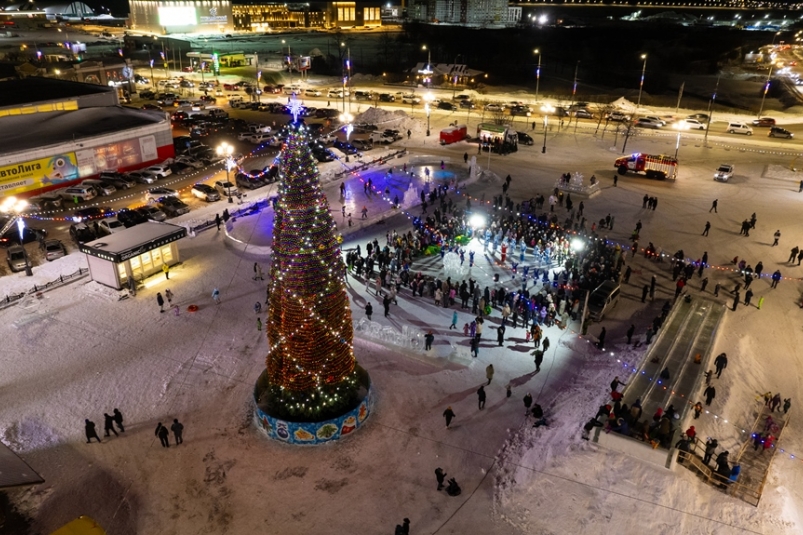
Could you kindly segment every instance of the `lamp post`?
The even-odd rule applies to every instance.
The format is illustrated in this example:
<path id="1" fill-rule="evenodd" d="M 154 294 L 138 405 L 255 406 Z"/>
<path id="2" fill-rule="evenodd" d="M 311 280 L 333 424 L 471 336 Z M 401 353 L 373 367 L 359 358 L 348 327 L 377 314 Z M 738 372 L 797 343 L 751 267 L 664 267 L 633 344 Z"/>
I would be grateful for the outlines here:
<path id="1" fill-rule="evenodd" d="M 227 194 L 229 203 L 234 203 L 231 195 L 230 170 L 231 155 L 232 155 L 234 148 L 229 143 L 223 142 L 217 147 L 216 151 L 219 156 L 223 156 L 225 158 L 225 162 L 227 185 Z"/>
<path id="2" fill-rule="evenodd" d="M 643 60 L 643 64 L 641 76 L 640 81 L 639 92 L 636 110 L 635 109 L 635 114 L 638 115 L 642 96 L 643 88 L 645 77 L 646 69 L 647 55 L 642 53 L 641 58 Z"/>
<path id="3" fill-rule="evenodd" d="M 548 115 L 554 112 L 555 108 L 549 104 L 545 104 L 540 108 L 544 115 L 544 136 L 542 149 L 542 153 L 546 153 L 547 130 L 548 124 Z"/>
<path id="4" fill-rule="evenodd" d="M 680 142 L 681 138 L 681 133 L 684 131 L 689 129 L 688 125 L 684 123 L 674 123 L 673 128 L 677 130 L 676 148 L 674 158 L 677 159 L 678 155 Z"/>
<path id="5" fill-rule="evenodd" d="M 427 119 L 427 125 L 426 136 L 429 137 L 431 133 L 430 124 L 431 106 L 430 104 L 433 99 L 433 95 L 429 92 L 424 95 L 425 103 L 425 108 Z"/>
<path id="6" fill-rule="evenodd" d="M 345 129 L 347 141 L 348 142 L 351 134 L 353 130 L 352 122 L 355 118 L 349 113 L 345 112 L 339 116 L 341 123 L 345 123 L 346 125 Z M 346 162 L 350 161 L 348 152 L 346 154 Z"/>
<path id="7" fill-rule="evenodd" d="M 762 114 L 765 101 L 768 91 L 770 85 L 770 81 L 772 72 L 772 68 L 773 66 L 771 62 L 768 69 L 768 73 L 762 97 L 760 108 L 757 117 L 760 118 Z"/>
<path id="8" fill-rule="evenodd" d="M 536 72 L 536 78 L 535 101 L 536 106 L 538 101 L 540 80 L 541 64 L 542 55 L 539 49 L 535 49 L 533 53 L 538 55 L 538 62 Z"/>
<path id="9" fill-rule="evenodd" d="M 428 55 L 427 64 L 422 72 L 426 76 L 425 81 L 427 87 L 431 89 L 431 76 L 433 72 L 431 68 L 431 51 L 426 45 L 422 45 L 422 50 L 426 50 Z"/>
<path id="10" fill-rule="evenodd" d="M 24 245 L 24 235 L 25 221 L 20 215 L 28 205 L 27 200 L 22 200 L 12 196 L 5 199 L 0 204 L 0 212 L 12 214 L 17 224 L 20 240 L 20 246 L 22 247 L 25 264 L 25 270 L 26 276 L 33 276 L 31 264 Z"/>
<path id="11" fill-rule="evenodd" d="M 155 82 L 154 75 L 153 71 L 154 61 L 153 59 L 150 59 L 149 64 L 150 65 L 151 79 L 152 87 L 155 88 Z"/>

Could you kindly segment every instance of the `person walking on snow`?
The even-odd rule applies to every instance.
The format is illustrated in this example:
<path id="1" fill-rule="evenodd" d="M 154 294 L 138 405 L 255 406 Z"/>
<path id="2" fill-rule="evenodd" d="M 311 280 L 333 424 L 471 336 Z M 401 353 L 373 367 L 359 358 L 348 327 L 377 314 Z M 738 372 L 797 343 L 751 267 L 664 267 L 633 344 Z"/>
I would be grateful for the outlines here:
<path id="1" fill-rule="evenodd" d="M 712 210 L 713 211 L 716 213 L 717 213 L 718 199 L 715 199 L 712 203 L 710 210 L 709 208 L 709 214 Z"/>
<path id="2" fill-rule="evenodd" d="M 444 484 L 445 478 L 447 474 L 442 470 L 443 469 L 439 467 L 435 469 L 435 473 L 438 485 L 437 490 L 439 491 L 443 489 L 444 488 Z"/>
<path id="3" fill-rule="evenodd" d="M 528 393 L 523 397 L 523 402 L 525 406 L 525 414 L 529 414 L 530 408 L 532 404 L 533 400 L 533 399 L 530 393 Z"/>
<path id="4" fill-rule="evenodd" d="M 91 443 L 91 439 L 94 438 L 100 443 L 102 442 L 96 431 L 96 424 L 88 419 L 85 419 L 85 434 L 87 439 L 87 443 Z"/>
<path id="5" fill-rule="evenodd" d="M 169 432 L 167 428 L 163 426 L 161 422 L 158 422 L 155 432 L 155 436 L 158 436 L 163 447 L 168 448 L 169 446 Z"/>
<path id="6" fill-rule="evenodd" d="M 446 410 L 444 411 L 443 415 L 445 419 L 447 429 L 450 428 L 451 421 L 452 421 L 455 416 L 456 416 L 451 407 L 452 406 L 448 406 Z"/>
<path id="7" fill-rule="evenodd" d="M 776 270 L 771 277 L 773 282 L 772 281 L 771 288 L 776 288 L 778 284 L 778 283 L 781 279 L 781 274 L 780 270 Z"/>
<path id="8" fill-rule="evenodd" d="M 167 281 L 168 279 L 169 281 L 169 269 L 170 269 L 167 263 L 165 263 L 162 265 L 162 269 L 165 275 Z"/>
<path id="9" fill-rule="evenodd" d="M 480 386 L 477 392 L 478 398 L 478 402 L 479 410 L 483 410 L 486 402 L 486 393 L 484 389 L 484 385 L 483 385 L 481 386 Z"/>
<path id="10" fill-rule="evenodd" d="M 114 423 L 114 417 L 104 413 L 104 425 L 105 437 L 110 437 L 110 431 L 114 433 L 116 437 L 119 436 L 113 425 Z"/>
<path id="11" fill-rule="evenodd" d="M 619 376 L 615 376 L 610 385 L 611 389 L 611 392 L 616 392 L 620 384 L 623 386 L 627 386 L 627 385 L 619 380 Z"/>
<path id="12" fill-rule="evenodd" d="M 547 352 L 550 346 L 550 341 L 548 337 L 544 337 L 543 341 L 542 342 L 542 348 L 544 355 Z"/>
<path id="13" fill-rule="evenodd" d="M 123 416 L 119 410 L 119 409 L 115 408 L 113 411 L 113 419 L 117 426 L 120 431 L 121 432 L 125 432 L 125 430 L 123 424 Z"/>
<path id="14" fill-rule="evenodd" d="M 606 335 L 606 329 L 603 327 L 598 338 L 597 346 L 599 350 L 604 350 L 604 347 Z"/>
<path id="15" fill-rule="evenodd" d="M 706 221 L 706 222 L 703 234 L 701 235 L 707 237 L 709 234 L 709 232 L 711 225 L 709 221 Z"/>
<path id="16" fill-rule="evenodd" d="M 162 296 L 161 292 L 157 292 L 156 300 L 160 308 L 160 313 L 164 313 L 164 300 Z"/>
<path id="17" fill-rule="evenodd" d="M 720 378 L 722 372 L 727 366 L 728 361 L 727 360 L 727 355 L 723 352 L 717 356 L 714 362 L 716 367 L 716 372 L 717 378 Z"/>
<path id="18" fill-rule="evenodd" d="M 716 393 L 716 388 L 712 385 L 710 385 L 705 389 L 704 394 L 706 398 L 705 403 L 708 406 L 710 406 L 712 401 L 715 397 Z"/>
<path id="19" fill-rule="evenodd" d="M 182 437 L 184 426 L 176 419 L 174 419 L 170 429 L 173 431 L 175 437 L 176 445 L 183 444 L 183 437 Z"/>
<path id="20" fill-rule="evenodd" d="M 703 409 L 702 403 L 698 401 L 693 407 L 694 411 L 694 419 L 698 419 Z"/>
<path id="21" fill-rule="evenodd" d="M 625 334 L 627 335 L 627 345 L 630 345 L 630 343 L 633 339 L 633 335 L 636 331 L 636 327 L 635 325 L 631 323 L 629 328 Z"/>
<path id="22" fill-rule="evenodd" d="M 173 305 L 172 304 L 172 300 L 174 296 L 174 295 L 170 289 L 169 288 L 165 290 L 165 296 L 167 300 L 169 306 Z"/>
<path id="23" fill-rule="evenodd" d="M 451 325 L 450 324 L 449 330 L 453 329 L 457 329 L 458 314 L 456 310 L 453 313 Z"/>
<path id="24" fill-rule="evenodd" d="M 494 368 L 492 364 L 489 364 L 486 368 L 486 376 L 488 380 L 487 385 L 490 385 L 491 382 L 494 374 Z"/>
<path id="25" fill-rule="evenodd" d="M 774 241 L 772 245 L 773 247 L 778 245 L 779 244 L 779 240 L 781 236 L 780 230 L 776 230 L 776 231 L 774 234 Z"/>
<path id="26" fill-rule="evenodd" d="M 540 372 L 540 367 L 543 361 L 543 358 L 544 354 L 543 350 L 537 349 L 532 353 L 534 356 L 534 360 L 536 368 L 536 372 Z"/>
<path id="27" fill-rule="evenodd" d="M 212 293 L 212 297 L 214 301 L 216 304 L 220 304 L 220 292 L 218 288 L 214 288 Z"/>

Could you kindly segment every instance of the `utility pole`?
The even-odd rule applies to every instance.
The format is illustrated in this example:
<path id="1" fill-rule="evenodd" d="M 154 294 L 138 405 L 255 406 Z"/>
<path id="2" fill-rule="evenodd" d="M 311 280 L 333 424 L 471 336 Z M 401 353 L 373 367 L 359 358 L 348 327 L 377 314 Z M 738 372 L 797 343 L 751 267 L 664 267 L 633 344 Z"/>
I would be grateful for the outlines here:
<path id="1" fill-rule="evenodd" d="M 572 117 L 572 110 L 575 100 L 577 85 L 577 80 L 579 65 L 580 61 L 578 60 L 576 64 L 574 75 L 571 104 L 569 110 L 569 120 L 571 123 Z M 576 116 L 575 121 L 576 123 Z"/>
<path id="2" fill-rule="evenodd" d="M 704 138 L 704 142 L 703 146 L 707 146 L 707 140 L 711 122 L 712 116 L 713 105 L 715 101 L 717 95 L 718 87 L 720 80 L 720 76 L 718 76 L 716 84 L 715 89 L 709 102 L 707 113 L 708 117 L 707 122 Z"/>
<path id="3" fill-rule="evenodd" d="M 768 75 L 766 81 L 764 90 L 759 111 L 757 117 L 760 118 L 762 114 L 765 101 L 768 90 L 770 85 L 770 81 L 772 72 L 772 63 L 770 63 L 768 71 Z"/>

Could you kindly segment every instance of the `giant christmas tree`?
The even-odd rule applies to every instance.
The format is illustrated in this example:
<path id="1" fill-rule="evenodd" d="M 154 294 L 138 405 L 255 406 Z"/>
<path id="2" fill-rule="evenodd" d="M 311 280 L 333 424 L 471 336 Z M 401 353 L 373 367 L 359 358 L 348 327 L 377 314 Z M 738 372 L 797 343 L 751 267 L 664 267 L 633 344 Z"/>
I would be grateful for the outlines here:
<path id="1" fill-rule="evenodd" d="M 345 267 L 341 254 L 337 230 L 319 181 L 317 166 L 308 145 L 307 130 L 303 123 L 295 122 L 289 126 L 290 133 L 280 157 L 280 186 L 275 211 L 269 290 L 269 308 L 266 326 L 269 350 L 266 360 L 266 369 L 257 385 L 257 402 L 262 410 L 275 417 L 293 421 L 323 421 L 340 415 L 356 407 L 367 392 L 369 380 L 366 372 L 357 366 L 352 345 L 353 327 L 345 281 Z"/>

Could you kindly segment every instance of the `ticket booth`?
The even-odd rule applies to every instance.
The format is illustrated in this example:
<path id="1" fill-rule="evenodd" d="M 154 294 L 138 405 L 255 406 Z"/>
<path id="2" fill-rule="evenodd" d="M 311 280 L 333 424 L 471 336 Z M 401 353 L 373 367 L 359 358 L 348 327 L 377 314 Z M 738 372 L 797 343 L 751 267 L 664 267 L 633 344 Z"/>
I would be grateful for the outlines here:
<path id="1" fill-rule="evenodd" d="M 86 254 L 91 277 L 95 281 L 116 289 L 127 287 L 132 279 L 139 282 L 151 275 L 161 272 L 164 264 L 171 266 L 179 262 L 179 253 L 177 241 L 186 236 L 186 228 L 171 224 L 150 221 L 80 245 L 79 250 Z"/>

